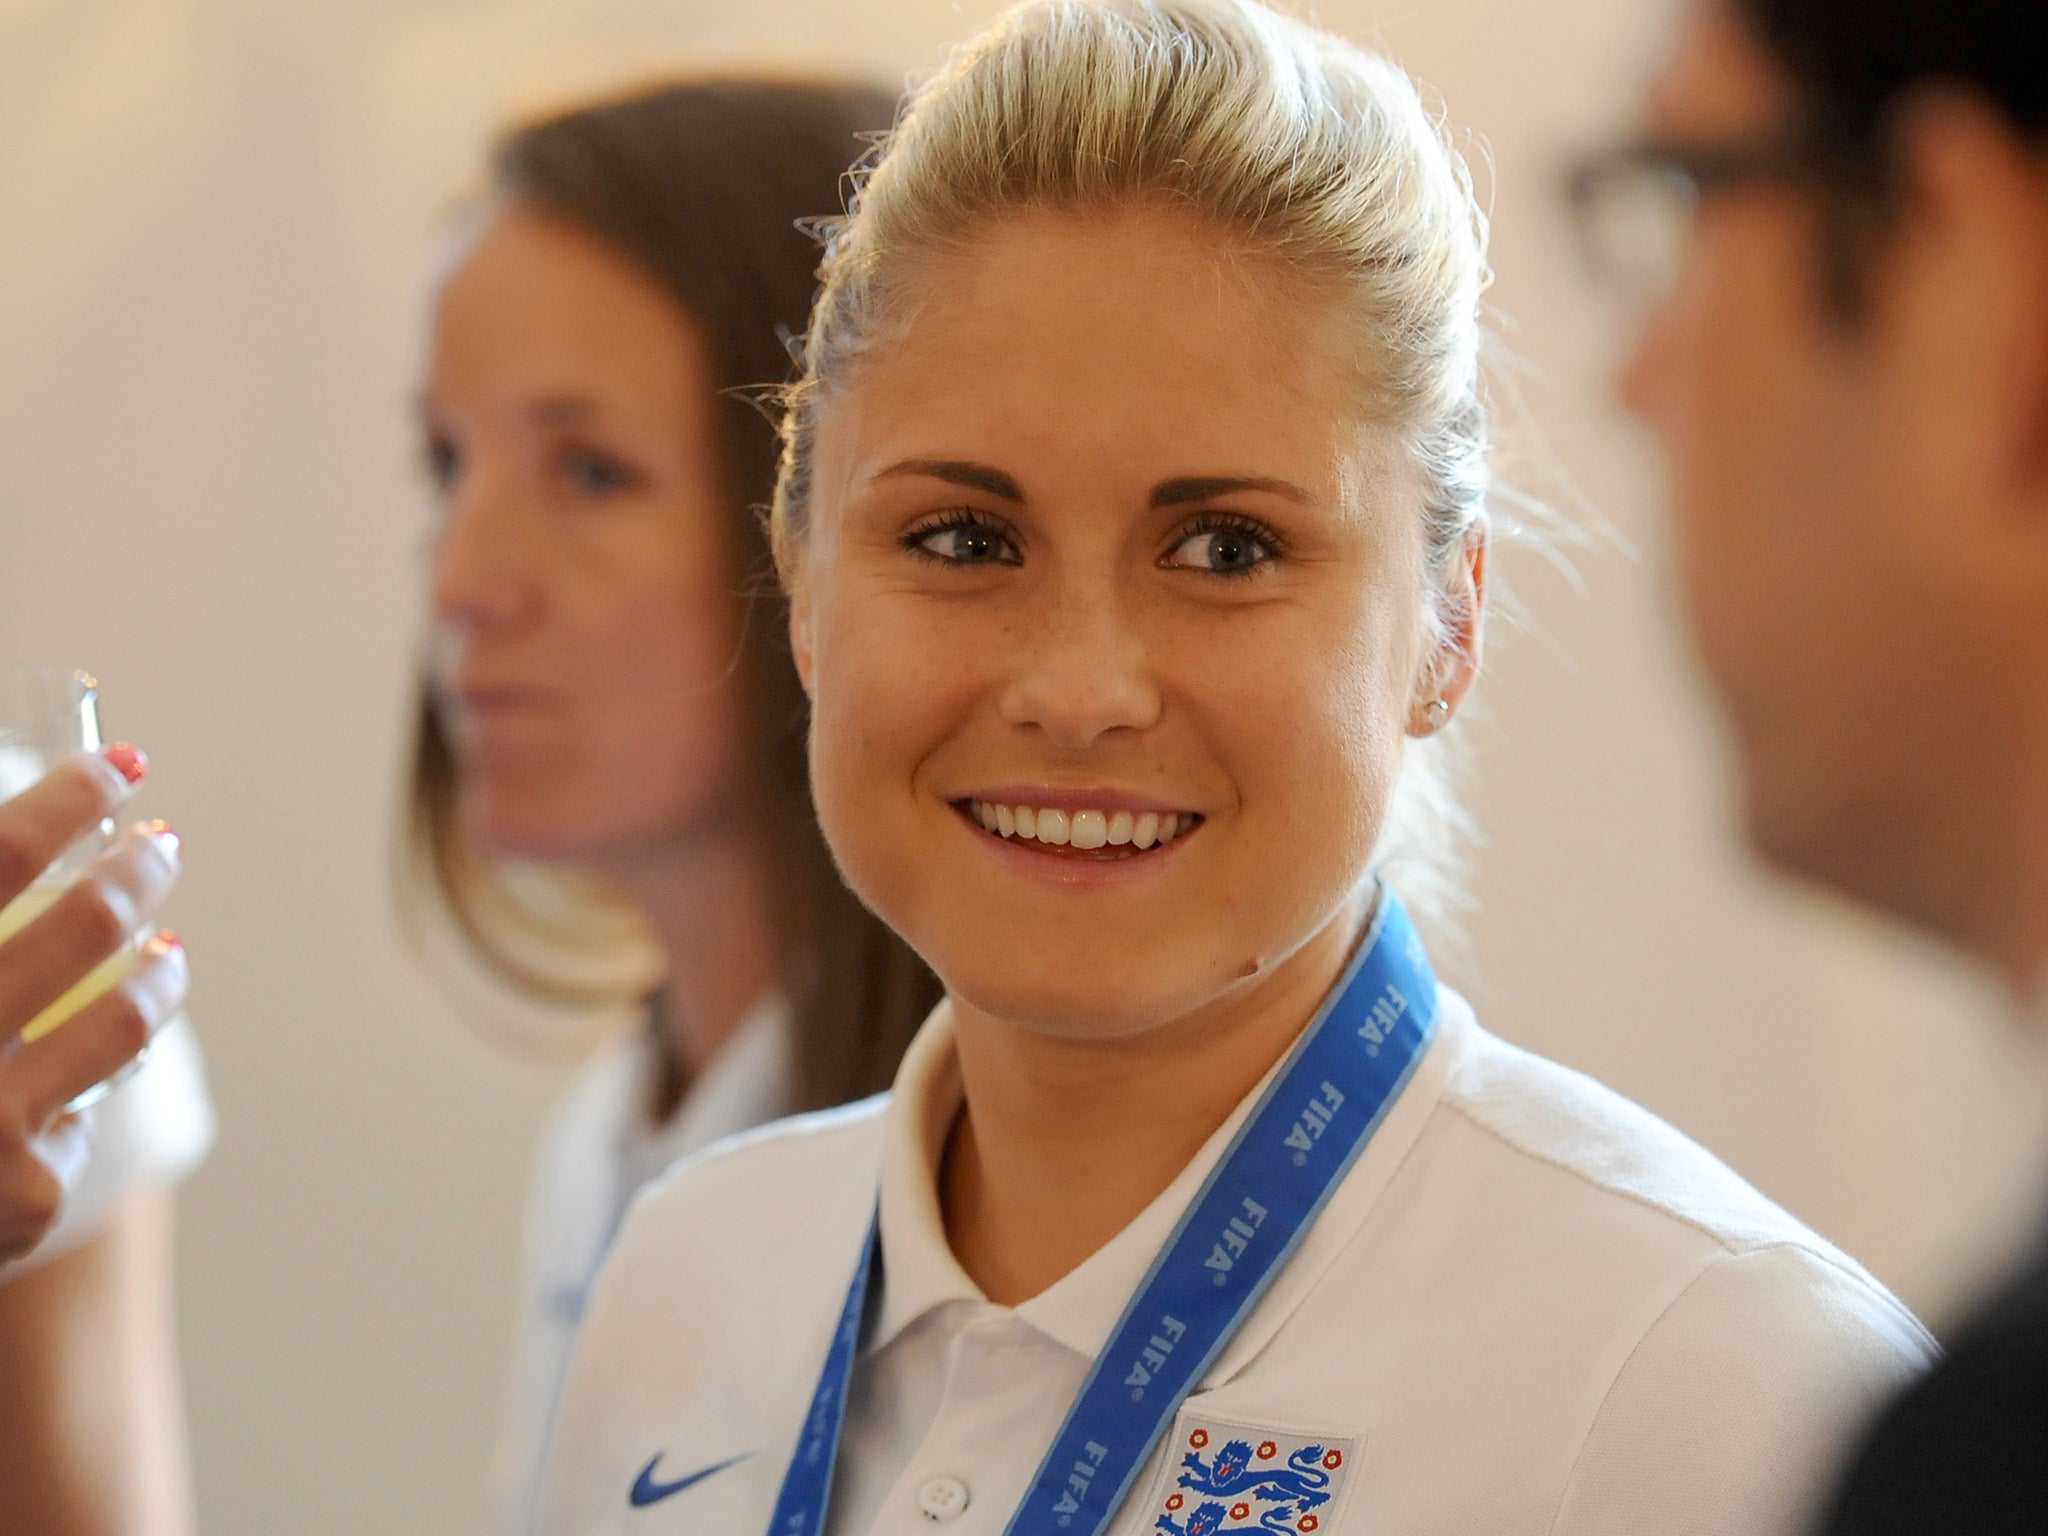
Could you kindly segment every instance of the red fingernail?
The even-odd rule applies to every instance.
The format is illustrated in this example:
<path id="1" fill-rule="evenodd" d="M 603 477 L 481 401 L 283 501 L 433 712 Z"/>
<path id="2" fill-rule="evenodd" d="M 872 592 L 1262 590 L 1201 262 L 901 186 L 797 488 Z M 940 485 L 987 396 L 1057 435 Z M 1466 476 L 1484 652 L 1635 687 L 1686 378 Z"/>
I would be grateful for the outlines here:
<path id="1" fill-rule="evenodd" d="M 148 759 L 141 750 L 126 742 L 120 742 L 104 748 L 101 755 L 121 774 L 130 786 L 140 783 L 148 771 Z"/>
<path id="2" fill-rule="evenodd" d="M 167 852 L 174 856 L 178 853 L 181 847 L 181 839 L 166 821 L 159 819 L 145 823 L 144 831 L 165 846 Z"/>
<path id="3" fill-rule="evenodd" d="M 161 929 L 155 936 L 158 942 L 166 948 L 183 951 L 186 947 L 183 940 L 173 929 Z"/>

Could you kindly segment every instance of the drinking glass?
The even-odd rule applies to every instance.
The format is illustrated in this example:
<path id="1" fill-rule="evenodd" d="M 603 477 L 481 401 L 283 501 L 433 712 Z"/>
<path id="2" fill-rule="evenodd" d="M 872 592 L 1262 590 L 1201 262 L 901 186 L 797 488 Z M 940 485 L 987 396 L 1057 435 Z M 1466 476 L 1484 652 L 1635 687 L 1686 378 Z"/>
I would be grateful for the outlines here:
<path id="1" fill-rule="evenodd" d="M 0 665 L 0 803 L 27 789 L 64 759 L 102 746 L 97 710 L 98 684 L 85 672 L 59 668 Z M 115 830 L 110 818 L 67 847 L 31 885 L 0 911 L 0 943 L 6 940 L 51 906 L 67 890 L 88 862 L 107 846 Z M 146 933 L 138 933 L 21 1029 L 24 1045 L 49 1034 L 121 982 L 133 966 Z M 99 1100 L 140 1068 L 148 1048 L 109 1078 L 82 1093 L 66 1107 L 72 1113 Z"/>

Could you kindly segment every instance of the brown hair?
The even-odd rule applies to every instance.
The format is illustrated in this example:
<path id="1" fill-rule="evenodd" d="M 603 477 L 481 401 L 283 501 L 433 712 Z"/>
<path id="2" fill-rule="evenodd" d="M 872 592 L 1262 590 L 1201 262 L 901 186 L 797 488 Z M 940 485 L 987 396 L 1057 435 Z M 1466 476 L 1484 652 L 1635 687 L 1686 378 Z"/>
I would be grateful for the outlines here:
<path id="1" fill-rule="evenodd" d="M 741 705 L 751 831 L 769 874 L 780 984 L 792 1017 L 798 1108 L 827 1107 L 886 1088 L 907 1042 L 940 993 L 929 971 L 843 885 L 810 808 L 805 751 L 807 707 L 788 648 L 786 606 L 776 586 L 760 512 L 773 494 L 778 440 L 756 397 L 790 375 L 792 338 L 802 335 L 814 290 L 817 244 L 801 223 L 842 207 L 841 176 L 894 116 L 895 96 L 878 88 L 834 83 L 732 78 L 661 84 L 519 125 L 496 146 L 491 177 L 495 194 L 595 238 L 669 295 L 703 338 L 716 382 L 721 468 L 731 510 L 725 554 L 741 614 L 734 679 Z M 584 944 L 629 942 L 635 926 L 622 904 L 587 885 L 494 865 L 465 841 L 456 818 L 454 761 L 423 688 L 413 761 L 402 904 L 417 914 L 442 917 L 468 958 L 521 999 L 589 1013 L 636 1003 L 650 982 L 646 967 L 612 966 L 610 979 L 595 976 Z"/>

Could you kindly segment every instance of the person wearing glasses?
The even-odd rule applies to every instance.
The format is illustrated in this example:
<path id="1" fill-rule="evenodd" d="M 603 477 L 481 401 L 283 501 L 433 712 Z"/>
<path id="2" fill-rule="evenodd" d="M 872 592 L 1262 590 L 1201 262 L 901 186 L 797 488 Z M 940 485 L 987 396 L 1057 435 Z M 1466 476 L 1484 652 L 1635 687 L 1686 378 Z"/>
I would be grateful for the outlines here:
<path id="1" fill-rule="evenodd" d="M 866 1536 L 937 1528 L 1057 1536 L 1219 1536 L 1223 1533 L 1786 1531 L 1842 1424 L 1926 1363 L 1927 1336 L 1875 1280 L 1672 1130 L 1588 1081 L 1495 1040 L 1433 975 L 1416 925 L 1449 853 L 1441 772 L 1480 661 L 1489 558 L 1486 396 L 1479 365 L 1485 227 L 1464 166 L 1398 68 L 1248 0 L 1034 0 L 1009 12 L 913 97 L 828 245 L 799 380 L 787 397 L 772 526 L 811 714 L 810 760 L 821 827 L 849 883 L 945 983 L 887 1098 L 770 1127 L 678 1167 L 639 1199 L 591 1296 L 543 1484 L 541 1531 Z"/>
<path id="2" fill-rule="evenodd" d="M 53 1030 L 24 1045 L 23 1029 L 151 919 L 179 878 L 179 841 L 159 822 L 124 830 L 54 905 L 0 943 L 0 1535 L 185 1536 L 194 1526 L 171 1301 L 172 1219 L 170 1188 L 194 1169 L 210 1148 L 214 1126 L 196 1042 L 178 1019 L 189 976 L 183 945 L 168 933 L 150 939 L 122 983 Z M 15 900 L 67 847 L 128 804 L 148 769 L 142 752 L 120 743 L 64 763 L 0 801 L 0 908 Z M 127 1064 L 153 1040 L 151 1060 L 103 1101 L 75 1115 L 65 1106 Z"/>
<path id="3" fill-rule="evenodd" d="M 2003 981 L 2021 1028 L 2048 1032 L 2048 8 L 2038 0 L 1896 0 L 1853 6 L 1810 0 L 1685 0 L 1674 42 L 1648 96 L 1641 138 L 1580 168 L 1573 190 L 1595 262 L 1633 285 L 1644 316 L 1624 392 L 1664 441 L 1675 492 L 1675 546 L 1694 641 L 1734 731 L 1749 842 L 1770 865 L 1971 954 Z M 1946 1359 L 1881 1414 L 1821 1522 L 1830 1536 L 2048 1531 L 2048 1241 L 1949 1338 Z"/>

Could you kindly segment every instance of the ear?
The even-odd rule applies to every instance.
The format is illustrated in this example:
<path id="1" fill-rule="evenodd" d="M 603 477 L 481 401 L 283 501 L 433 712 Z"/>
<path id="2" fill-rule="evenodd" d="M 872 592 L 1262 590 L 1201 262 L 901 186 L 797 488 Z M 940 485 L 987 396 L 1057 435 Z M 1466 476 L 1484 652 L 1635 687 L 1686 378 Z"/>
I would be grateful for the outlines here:
<path id="1" fill-rule="evenodd" d="M 1482 664 L 1489 544 L 1488 530 L 1482 520 L 1471 529 L 1444 580 L 1439 598 L 1441 633 L 1419 669 L 1409 715 L 1408 734 L 1419 739 L 1436 734 L 1456 712 L 1478 676 Z M 1446 708 L 1432 719 L 1431 705 L 1440 701 Z"/>
<path id="2" fill-rule="evenodd" d="M 1900 126 L 1900 148 L 1915 213 L 1879 299 L 1892 361 L 1894 451 L 1913 504 L 1922 509 L 1933 547 L 1953 549 L 1970 564 L 1974 611 L 2039 652 L 2048 605 L 2048 160 L 1989 107 L 1958 92 L 1928 93 L 1910 108 Z"/>

